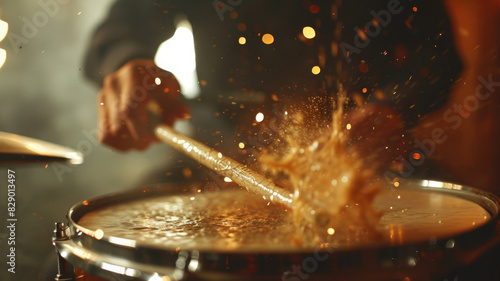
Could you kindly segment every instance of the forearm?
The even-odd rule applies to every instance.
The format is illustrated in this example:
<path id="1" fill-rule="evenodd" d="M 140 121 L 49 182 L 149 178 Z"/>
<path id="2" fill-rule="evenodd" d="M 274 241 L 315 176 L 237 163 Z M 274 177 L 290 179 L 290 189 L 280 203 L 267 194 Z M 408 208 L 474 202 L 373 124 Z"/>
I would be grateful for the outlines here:
<path id="1" fill-rule="evenodd" d="M 86 77 L 95 82 L 101 84 L 105 76 L 115 71 L 132 59 L 143 58 L 153 59 L 155 53 L 160 43 L 172 36 L 175 30 L 172 17 L 176 8 L 174 1 L 132 0 L 118 0 L 112 7 L 106 19 L 96 30 L 93 36 L 85 58 L 84 67 Z"/>

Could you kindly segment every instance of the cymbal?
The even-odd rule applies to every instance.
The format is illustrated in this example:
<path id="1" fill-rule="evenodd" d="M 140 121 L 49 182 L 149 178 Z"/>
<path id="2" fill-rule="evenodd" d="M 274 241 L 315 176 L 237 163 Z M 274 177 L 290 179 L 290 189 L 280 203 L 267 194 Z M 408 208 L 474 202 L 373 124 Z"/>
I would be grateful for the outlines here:
<path id="1" fill-rule="evenodd" d="M 83 163 L 83 155 L 78 151 L 65 147 L 44 141 L 14 134 L 4 132 L 0 132 L 0 164 L 5 163 L 22 163 L 45 162 L 65 162 L 76 165 Z"/>

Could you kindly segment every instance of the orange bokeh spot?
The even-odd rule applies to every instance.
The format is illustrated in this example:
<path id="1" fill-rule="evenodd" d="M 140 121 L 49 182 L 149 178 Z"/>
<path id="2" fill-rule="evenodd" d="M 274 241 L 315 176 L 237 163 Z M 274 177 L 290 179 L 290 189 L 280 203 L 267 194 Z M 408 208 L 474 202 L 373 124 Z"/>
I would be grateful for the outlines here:
<path id="1" fill-rule="evenodd" d="M 319 6 L 317 5 L 311 5 L 309 8 L 310 12 L 315 14 L 319 12 L 320 10 Z"/>
<path id="2" fill-rule="evenodd" d="M 170 89 L 169 91 L 169 88 L 164 88 L 164 93 L 169 93 Z"/>
<path id="3" fill-rule="evenodd" d="M 413 157 L 415 160 L 419 160 L 421 157 L 422 156 L 418 153 L 414 153 L 413 156 Z"/>
<path id="4" fill-rule="evenodd" d="M 364 93 L 368 92 L 367 91 L 367 88 L 363 88 L 362 91 Z"/>
<path id="5" fill-rule="evenodd" d="M 413 11 L 416 12 L 417 12 L 418 8 L 417 10 L 417 7 L 413 7 Z"/>
<path id="6" fill-rule="evenodd" d="M 262 37 L 262 39 L 263 43 L 268 45 L 273 43 L 274 41 L 274 37 L 270 34 L 264 34 Z"/>
<path id="7" fill-rule="evenodd" d="M 247 27 L 245 23 L 239 23 L 237 27 L 238 31 L 242 32 L 246 31 Z"/>
<path id="8" fill-rule="evenodd" d="M 363 73 L 367 73 L 369 70 L 369 68 L 367 64 L 365 63 L 360 63 L 359 66 L 359 70 Z"/>

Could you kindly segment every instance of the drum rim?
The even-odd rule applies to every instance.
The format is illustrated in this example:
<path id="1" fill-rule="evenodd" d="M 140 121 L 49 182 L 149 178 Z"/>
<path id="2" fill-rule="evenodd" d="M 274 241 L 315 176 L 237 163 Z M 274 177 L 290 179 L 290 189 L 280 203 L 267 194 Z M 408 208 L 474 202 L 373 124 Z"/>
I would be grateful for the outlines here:
<path id="1" fill-rule="evenodd" d="M 490 213 L 491 218 L 486 223 L 467 231 L 450 236 L 418 242 L 408 243 L 401 245 L 383 245 L 379 246 L 371 245 L 349 248 L 335 249 L 329 258 L 356 253 L 367 252 L 380 253 L 380 251 L 403 250 L 410 256 L 416 251 L 428 249 L 440 251 L 448 255 L 456 249 L 449 245 L 450 241 L 456 242 L 467 249 L 471 249 L 485 243 L 495 237 L 496 227 L 500 214 L 500 199 L 493 194 L 475 188 L 437 180 L 421 179 L 406 179 L 410 186 L 419 186 L 415 189 L 433 191 L 453 195 L 476 203 Z M 123 239 L 124 244 L 109 240 L 111 236 L 104 236 L 99 239 L 95 237 L 94 231 L 81 227 L 77 222 L 84 215 L 91 211 L 117 203 L 136 200 L 138 195 L 143 199 L 157 195 L 161 192 L 170 191 L 180 192 L 187 189 L 176 183 L 145 186 L 139 189 L 100 196 L 79 202 L 73 205 L 68 212 L 67 217 L 69 224 L 70 239 L 66 241 L 55 241 L 56 248 L 65 255 L 70 262 L 87 271 L 104 277 L 108 277 L 109 272 L 102 272 L 102 266 L 85 259 L 71 252 L 76 247 L 80 247 L 80 250 L 88 250 L 83 246 L 89 243 L 100 246 L 106 245 L 124 250 L 131 248 L 130 239 Z M 172 264 L 155 267 L 139 263 L 134 265 L 142 268 L 134 272 L 137 278 L 148 279 L 159 273 L 178 279 L 190 270 L 184 269 L 180 272 L 175 266 L 175 261 L 184 256 L 191 261 L 194 254 L 198 257 L 214 254 L 224 257 L 262 256 L 271 257 L 279 259 L 284 258 L 288 261 L 297 260 L 302 260 L 312 255 L 311 251 L 307 249 L 297 249 L 292 252 L 272 252 L 241 251 L 237 252 L 233 250 L 228 251 L 180 250 L 163 248 L 155 249 L 148 245 L 141 245 L 141 243 L 135 243 L 132 248 L 136 251 L 158 251 L 172 259 Z M 227 272 L 219 276 L 217 272 L 211 272 L 219 278 L 223 278 Z M 200 274 L 199 270 L 192 270 L 189 274 Z M 410 269 L 414 266 L 406 265 L 406 269 Z M 406 261 L 396 267 L 404 266 Z M 397 268 L 391 267 L 392 272 Z M 324 249 L 319 253 L 326 253 Z M 482 239 L 473 239 L 481 236 Z M 205 271 L 204 275 L 210 273 Z"/>

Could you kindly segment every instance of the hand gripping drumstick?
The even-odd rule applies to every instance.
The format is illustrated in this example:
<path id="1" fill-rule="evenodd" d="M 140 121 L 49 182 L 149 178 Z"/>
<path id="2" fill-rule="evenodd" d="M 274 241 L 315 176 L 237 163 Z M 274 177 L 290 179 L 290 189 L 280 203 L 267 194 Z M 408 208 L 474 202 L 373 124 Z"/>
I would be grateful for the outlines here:
<path id="1" fill-rule="evenodd" d="M 168 144 L 179 151 L 196 160 L 210 169 L 221 175 L 229 178 L 234 182 L 252 192 L 256 194 L 261 195 L 273 202 L 280 204 L 289 209 L 293 209 L 293 194 L 275 185 L 275 183 L 261 175 L 229 157 L 222 155 L 222 153 L 184 135 L 163 124 L 157 123 L 154 127 L 154 133 L 160 140 Z M 155 106 L 150 104 L 150 111 L 154 111 Z M 155 116 L 150 119 L 157 119 L 158 115 L 154 114 Z"/>

